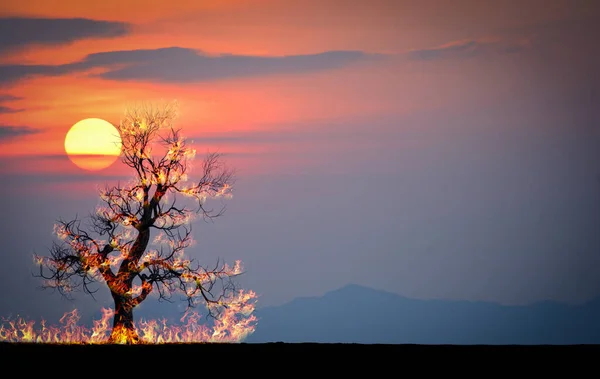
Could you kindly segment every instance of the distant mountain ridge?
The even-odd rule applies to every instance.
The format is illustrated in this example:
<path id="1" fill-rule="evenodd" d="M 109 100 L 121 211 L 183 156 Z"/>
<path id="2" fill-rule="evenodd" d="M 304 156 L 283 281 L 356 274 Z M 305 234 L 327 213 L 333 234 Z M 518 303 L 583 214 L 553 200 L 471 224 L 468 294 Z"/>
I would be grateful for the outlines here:
<path id="1" fill-rule="evenodd" d="M 397 294 L 351 284 L 317 297 L 297 298 L 288 303 L 279 306 L 260 308 L 255 311 L 258 321 L 256 331 L 244 342 L 251 343 L 278 342 L 298 343 L 302 342 L 384 344 L 600 344 L 600 297 L 581 305 L 571 305 L 548 301 L 524 306 L 508 306 L 487 302 L 410 299 Z"/>

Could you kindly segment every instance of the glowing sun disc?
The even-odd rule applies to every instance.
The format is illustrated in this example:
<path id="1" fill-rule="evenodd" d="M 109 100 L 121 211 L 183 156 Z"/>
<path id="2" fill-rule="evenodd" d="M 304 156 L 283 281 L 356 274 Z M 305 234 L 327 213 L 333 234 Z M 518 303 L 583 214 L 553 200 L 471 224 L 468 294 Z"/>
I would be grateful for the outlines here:
<path id="1" fill-rule="evenodd" d="M 88 118 L 80 121 L 73 125 L 67 133 L 64 142 L 65 151 L 72 162 L 80 168 L 93 171 L 103 169 L 109 166 L 117 159 L 121 152 L 122 144 L 121 138 L 117 129 L 110 122 L 97 118 Z"/>

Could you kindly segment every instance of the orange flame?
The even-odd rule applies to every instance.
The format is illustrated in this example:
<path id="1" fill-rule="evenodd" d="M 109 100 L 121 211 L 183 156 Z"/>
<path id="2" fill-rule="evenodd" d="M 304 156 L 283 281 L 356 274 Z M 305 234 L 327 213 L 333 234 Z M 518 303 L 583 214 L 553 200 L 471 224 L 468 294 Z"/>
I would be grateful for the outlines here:
<path id="1" fill-rule="evenodd" d="M 169 324 L 166 319 L 152 320 L 141 319 L 139 323 L 134 322 L 134 326 L 138 334 L 138 344 L 197 343 L 240 343 L 255 331 L 257 318 L 252 314 L 254 307 L 251 303 L 244 303 L 237 306 L 233 305 L 226 309 L 220 318 L 215 319 L 213 325 L 209 326 L 199 323 L 201 316 L 196 312 L 186 312 L 180 320 L 180 325 Z M 91 328 L 78 324 L 80 317 L 77 309 L 66 313 L 60 319 L 60 325 L 48 326 L 43 319 L 36 329 L 35 321 L 28 320 L 18 316 L 13 319 L 4 318 L 0 328 L 0 342 L 48 343 L 53 344 L 107 344 L 112 330 L 112 318 L 115 312 L 109 308 L 102 308 L 102 316 L 100 320 L 94 320 Z M 130 331 L 124 329 L 117 333 L 118 337 L 112 343 L 119 344 L 131 340 L 129 335 Z M 239 298 L 249 300 L 256 296 L 254 292 L 240 292 Z"/>

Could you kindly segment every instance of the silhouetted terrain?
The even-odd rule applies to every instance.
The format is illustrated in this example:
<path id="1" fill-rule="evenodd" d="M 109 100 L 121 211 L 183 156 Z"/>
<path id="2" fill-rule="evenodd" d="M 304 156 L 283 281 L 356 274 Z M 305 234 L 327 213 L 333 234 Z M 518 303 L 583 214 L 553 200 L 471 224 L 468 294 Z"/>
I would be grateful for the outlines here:
<path id="1" fill-rule="evenodd" d="M 115 373 L 122 364 L 125 371 L 131 369 L 130 362 L 149 362 L 159 368 L 179 370 L 191 368 L 194 372 L 214 363 L 220 368 L 246 368 L 263 374 L 272 373 L 279 377 L 300 373 L 355 373 L 362 367 L 371 375 L 389 373 L 389 369 L 409 371 L 412 363 L 419 371 L 463 373 L 473 370 L 479 375 L 478 366 L 485 361 L 496 373 L 505 372 L 511 375 L 529 364 L 539 374 L 544 371 L 555 372 L 563 366 L 571 375 L 586 372 L 585 363 L 595 364 L 596 353 L 600 351 L 600 333 L 597 321 L 600 315 L 600 299 L 578 306 L 549 302 L 525 306 L 504 306 L 493 303 L 410 299 L 394 294 L 355 285 L 349 285 L 319 297 L 299 298 L 281 306 L 261 308 L 256 311 L 259 321 L 256 331 L 242 344 L 214 343 L 139 345 L 66 345 L 27 343 L 0 343 L 0 359 L 7 370 L 11 364 L 21 369 L 23 360 L 35 358 L 35 365 L 25 368 L 29 374 L 39 368 L 41 374 L 68 356 L 70 371 L 77 367 L 88 373 L 96 359 L 104 360 Z M 159 308 L 145 308 L 145 316 L 177 318 L 174 314 L 158 314 Z M 443 365 L 422 363 L 444 361 Z M 170 366 L 182 362 L 184 366 Z"/>
<path id="2" fill-rule="evenodd" d="M 59 373 L 88 376 L 111 375 L 121 376 L 141 370 L 155 376 L 163 374 L 176 377 L 194 375 L 257 375 L 269 377 L 284 378 L 302 375 L 311 378 L 327 375 L 370 376 L 435 373 L 444 375 L 474 373 L 474 377 L 489 376 L 491 371 L 496 375 L 511 377 L 525 372 L 523 368 L 529 366 L 537 376 L 548 373 L 579 377 L 594 371 L 599 345 L 557 345 L 521 346 L 513 345 L 479 346 L 355 344 L 276 343 L 254 344 L 176 344 L 123 346 L 119 345 L 64 345 L 12 343 L 0 343 L 0 361 L 8 377 L 21 374 L 46 376 Z"/>
<path id="3" fill-rule="evenodd" d="M 257 309 L 256 314 L 259 320 L 255 333 L 247 339 L 247 343 L 282 342 L 291 343 L 306 342 L 329 343 L 388 344 L 444 344 L 457 345 L 536 344 L 600 344 L 600 299 L 596 299 L 585 304 L 576 306 L 553 302 L 545 302 L 524 306 L 505 306 L 493 303 L 479 302 L 411 299 L 395 294 L 356 285 L 349 285 L 340 289 L 332 291 L 321 297 L 299 298 L 280 306 Z"/>

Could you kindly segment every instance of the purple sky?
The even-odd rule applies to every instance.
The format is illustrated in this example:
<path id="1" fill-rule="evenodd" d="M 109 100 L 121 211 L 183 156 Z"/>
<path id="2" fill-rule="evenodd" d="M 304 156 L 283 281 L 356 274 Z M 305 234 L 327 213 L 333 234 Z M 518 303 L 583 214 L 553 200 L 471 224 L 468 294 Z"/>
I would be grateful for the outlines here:
<path id="1" fill-rule="evenodd" d="M 75 307 L 89 313 L 111 304 L 108 291 L 99 293 L 97 302 L 81 294 L 73 304 L 37 288 L 32 253 L 46 253 L 52 242 L 54 220 L 89 214 L 98 203 L 94 186 L 129 176 L 118 163 L 100 172 L 88 172 L 73 165 L 63 150 L 64 135 L 73 124 L 87 116 L 117 121 L 126 102 L 176 97 L 182 104 L 181 127 L 202 148 L 218 148 L 240 173 L 226 213 L 213 224 L 196 221 L 193 234 L 198 243 L 188 254 L 210 265 L 218 258 L 243 261 L 246 272 L 240 284 L 258 293 L 258 306 L 278 305 L 299 296 L 315 296 L 352 282 L 417 298 L 484 300 L 516 305 L 549 299 L 576 303 L 600 296 L 600 48 L 594 36 L 600 35 L 600 10 L 590 1 L 461 1 L 450 3 L 445 1 L 218 1 L 211 7 L 153 3 L 138 13 L 134 2 L 105 2 L 101 5 L 49 7 L 42 1 L 22 1 L 0 6 L 0 163 L 3 218 L 0 236 L 4 258 L 0 270 L 0 313 L 52 318 Z"/>

